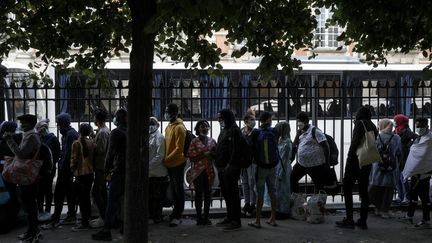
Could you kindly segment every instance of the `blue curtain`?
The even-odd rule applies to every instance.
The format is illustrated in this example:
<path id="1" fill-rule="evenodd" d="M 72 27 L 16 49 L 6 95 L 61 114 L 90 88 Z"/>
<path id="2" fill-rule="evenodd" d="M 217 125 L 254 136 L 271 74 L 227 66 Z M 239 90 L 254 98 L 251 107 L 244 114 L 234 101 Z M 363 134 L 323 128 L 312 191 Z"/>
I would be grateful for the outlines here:
<path id="1" fill-rule="evenodd" d="M 153 83 L 153 88 L 154 86 L 153 93 L 153 116 L 158 117 L 156 118 L 161 119 L 161 86 L 162 74 L 160 73 L 155 73 Z"/>
<path id="2" fill-rule="evenodd" d="M 59 83 L 58 83 L 60 90 L 60 106 L 59 113 L 64 113 L 68 112 L 68 101 L 69 95 L 67 87 L 68 87 L 68 83 L 70 82 L 70 75 L 68 74 L 64 73 L 59 75 Z"/>
<path id="3" fill-rule="evenodd" d="M 201 110 L 203 118 L 207 119 L 211 119 L 215 116 L 217 112 L 227 107 L 228 87 L 228 80 L 227 76 L 221 77 L 211 77 L 207 74 L 201 74 L 199 78 L 201 83 L 201 96 L 200 94 L 201 102 Z"/>
<path id="4" fill-rule="evenodd" d="M 411 75 L 407 74 L 406 75 L 402 75 L 400 79 L 400 87 L 399 91 L 400 97 L 400 108 L 401 106 L 400 112 L 406 116 L 410 116 L 411 110 L 411 98 L 413 95 L 413 79 Z"/>
<path id="5" fill-rule="evenodd" d="M 242 88 L 241 89 L 241 93 L 242 97 L 241 102 L 242 111 L 241 114 L 245 114 L 250 105 L 250 86 L 251 74 L 249 73 L 242 73 L 241 76 L 241 84 Z"/>

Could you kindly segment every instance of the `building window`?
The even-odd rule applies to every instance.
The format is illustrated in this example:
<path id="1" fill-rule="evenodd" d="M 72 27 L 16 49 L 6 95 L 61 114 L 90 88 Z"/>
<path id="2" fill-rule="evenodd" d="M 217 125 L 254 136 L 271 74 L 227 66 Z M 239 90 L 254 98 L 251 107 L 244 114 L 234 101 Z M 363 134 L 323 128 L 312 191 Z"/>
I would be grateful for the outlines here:
<path id="1" fill-rule="evenodd" d="M 337 38 L 341 32 L 341 29 L 337 26 L 330 26 L 326 27 L 326 23 L 329 18 L 331 18 L 332 14 L 332 13 L 329 9 L 321 8 L 320 10 L 320 14 L 316 16 L 317 20 L 317 27 L 315 30 L 315 47 L 319 48 L 320 47 L 337 47 L 341 44 L 337 41 Z"/>

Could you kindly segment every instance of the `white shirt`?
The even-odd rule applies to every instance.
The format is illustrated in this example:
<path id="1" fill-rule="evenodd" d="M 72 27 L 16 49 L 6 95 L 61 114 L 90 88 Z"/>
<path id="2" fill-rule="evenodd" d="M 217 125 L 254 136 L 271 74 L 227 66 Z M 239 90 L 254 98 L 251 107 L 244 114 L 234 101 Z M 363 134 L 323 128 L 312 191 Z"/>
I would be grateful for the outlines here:
<path id="1" fill-rule="evenodd" d="M 168 175 L 168 173 L 167 169 L 164 164 L 165 150 L 165 140 L 163 136 L 159 130 L 158 130 L 149 135 L 149 177 L 163 177 Z"/>
<path id="2" fill-rule="evenodd" d="M 299 137 L 298 158 L 298 163 L 304 167 L 312 167 L 321 165 L 326 163 L 325 159 L 325 155 L 323 149 L 319 143 L 327 140 L 324 134 L 320 129 L 316 128 L 315 133 L 315 140 L 312 134 L 312 130 L 314 126 L 310 125 L 307 131 L 306 131 Z"/>

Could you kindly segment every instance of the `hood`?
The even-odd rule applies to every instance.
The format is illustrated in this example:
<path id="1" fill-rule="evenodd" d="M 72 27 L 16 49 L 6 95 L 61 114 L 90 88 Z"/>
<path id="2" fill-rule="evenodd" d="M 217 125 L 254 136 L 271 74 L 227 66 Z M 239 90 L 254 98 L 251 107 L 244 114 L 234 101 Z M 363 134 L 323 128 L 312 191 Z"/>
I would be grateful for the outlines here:
<path id="1" fill-rule="evenodd" d="M 71 120 L 71 116 L 67 113 L 62 113 L 58 115 L 57 114 L 56 121 L 59 127 L 61 128 L 66 128 L 70 126 Z"/>
<path id="2" fill-rule="evenodd" d="M 177 125 L 184 122 L 183 121 L 183 120 L 179 118 L 176 119 L 176 120 L 170 123 L 170 125 Z"/>
<path id="3" fill-rule="evenodd" d="M 224 109 L 219 112 L 221 115 L 221 116 L 225 123 L 225 127 L 228 128 L 229 128 L 235 125 L 235 117 L 232 111 L 228 109 Z"/>
<path id="4" fill-rule="evenodd" d="M 359 108 L 356 114 L 356 115 L 355 119 L 358 120 L 370 120 L 372 116 L 371 112 L 368 107 L 363 106 Z"/>
<path id="5" fill-rule="evenodd" d="M 404 128 L 408 127 L 409 119 L 408 117 L 402 114 L 397 114 L 399 115 L 394 116 L 394 118 L 393 118 L 396 123 L 397 127 L 396 125 L 395 131 L 398 135 Z"/>

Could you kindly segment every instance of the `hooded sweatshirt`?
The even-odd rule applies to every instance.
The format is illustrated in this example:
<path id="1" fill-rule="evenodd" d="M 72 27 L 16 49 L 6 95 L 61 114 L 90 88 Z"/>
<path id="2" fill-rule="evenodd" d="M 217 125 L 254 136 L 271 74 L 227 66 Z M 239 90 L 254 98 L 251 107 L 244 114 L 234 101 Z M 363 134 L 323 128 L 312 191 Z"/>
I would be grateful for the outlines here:
<path id="1" fill-rule="evenodd" d="M 168 168 L 172 168 L 180 165 L 186 162 L 186 158 L 184 152 L 184 146 L 186 135 L 186 130 L 182 119 L 178 118 L 173 122 L 172 122 L 166 127 L 165 132 L 165 166 Z"/>
<path id="2" fill-rule="evenodd" d="M 72 146 L 73 142 L 78 139 L 79 135 L 77 131 L 73 128 L 70 126 L 70 122 L 71 118 L 69 114 L 65 113 L 62 113 L 56 117 L 58 126 L 60 126 L 60 133 L 62 134 L 61 145 L 62 145 L 59 162 L 58 163 L 58 167 L 59 171 L 63 170 L 64 171 L 70 171 L 70 162 Z"/>

